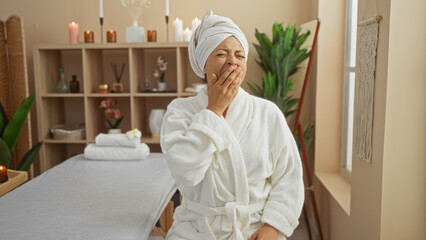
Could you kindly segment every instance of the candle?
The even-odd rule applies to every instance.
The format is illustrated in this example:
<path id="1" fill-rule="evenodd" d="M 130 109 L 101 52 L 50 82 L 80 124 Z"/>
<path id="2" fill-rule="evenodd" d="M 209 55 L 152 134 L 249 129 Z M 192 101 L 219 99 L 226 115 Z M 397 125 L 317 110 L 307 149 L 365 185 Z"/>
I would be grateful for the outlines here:
<path id="1" fill-rule="evenodd" d="M 94 43 L 94 32 L 89 30 L 86 30 L 84 33 L 84 42 L 87 43 Z"/>
<path id="2" fill-rule="evenodd" d="M 169 0 L 166 0 L 166 11 L 165 15 L 168 16 L 169 16 Z"/>
<path id="3" fill-rule="evenodd" d="M 69 24 L 69 41 L 71 44 L 75 44 L 78 43 L 78 37 L 79 25 L 73 21 L 73 22 Z"/>
<path id="4" fill-rule="evenodd" d="M 7 167 L 3 165 L 0 165 L 0 183 L 3 183 L 7 181 L 8 180 L 7 171 Z"/>
<path id="5" fill-rule="evenodd" d="M 107 31 L 107 42 L 111 43 L 115 43 L 116 41 L 116 32 L 114 30 L 111 30 Z"/>
<path id="6" fill-rule="evenodd" d="M 109 88 L 108 84 L 99 84 L 98 87 L 98 92 L 101 93 L 109 93 Z"/>
<path id="7" fill-rule="evenodd" d="M 178 18 L 175 18 L 177 19 L 173 21 L 174 29 L 174 41 L 177 42 L 182 42 L 182 35 L 183 25 L 183 21 Z"/>
<path id="8" fill-rule="evenodd" d="M 103 18 L 103 0 L 100 0 L 100 9 L 99 7 L 100 11 L 100 18 Z"/>
<path id="9" fill-rule="evenodd" d="M 193 31 L 189 30 L 189 28 L 186 28 L 184 32 L 183 33 L 183 41 L 188 42 L 189 42 L 192 34 L 192 32 Z"/>
<path id="10" fill-rule="evenodd" d="M 192 20 L 192 31 L 196 31 L 195 30 L 197 27 L 201 22 L 197 17 L 196 18 Z"/>
<path id="11" fill-rule="evenodd" d="M 156 30 L 148 30 L 148 42 L 156 42 Z"/>

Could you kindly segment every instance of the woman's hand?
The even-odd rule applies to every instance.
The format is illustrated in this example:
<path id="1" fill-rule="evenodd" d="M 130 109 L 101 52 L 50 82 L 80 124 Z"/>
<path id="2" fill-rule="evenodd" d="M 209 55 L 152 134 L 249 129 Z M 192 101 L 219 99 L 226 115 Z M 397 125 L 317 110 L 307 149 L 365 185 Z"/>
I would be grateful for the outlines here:
<path id="1" fill-rule="evenodd" d="M 230 104 L 233 98 L 235 97 L 242 82 L 242 78 L 243 74 L 240 67 L 235 66 L 231 66 L 220 76 L 219 80 L 216 75 L 217 74 L 212 74 L 211 84 L 210 84 L 208 92 L 208 104 L 207 108 L 216 114 L 220 117 L 224 112 Z"/>
<path id="2" fill-rule="evenodd" d="M 253 234 L 250 238 L 250 240 L 276 240 L 278 237 L 278 230 L 266 223 L 263 226 Z"/>

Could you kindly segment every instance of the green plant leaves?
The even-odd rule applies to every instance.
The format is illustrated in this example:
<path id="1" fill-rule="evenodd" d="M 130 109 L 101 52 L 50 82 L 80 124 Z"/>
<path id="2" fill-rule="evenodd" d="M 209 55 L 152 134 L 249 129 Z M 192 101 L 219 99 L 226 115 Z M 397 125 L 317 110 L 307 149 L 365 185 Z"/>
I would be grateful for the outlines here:
<path id="1" fill-rule="evenodd" d="M 6 142 L 2 139 L 0 139 L 0 165 L 4 165 L 8 167 L 9 167 L 11 159 L 11 154 L 8 146 Z"/>
<path id="2" fill-rule="evenodd" d="M 255 36 L 259 44 L 254 44 L 256 50 L 258 54 L 259 58 L 256 62 L 261 67 L 264 72 L 262 79 L 262 86 L 255 84 L 247 83 L 250 89 L 254 95 L 268 99 L 276 103 L 283 113 L 287 117 L 295 112 L 294 108 L 298 105 L 299 99 L 287 95 L 293 87 L 294 82 L 291 76 L 297 72 L 301 63 L 310 56 L 310 51 L 304 48 L 300 49 L 310 35 L 309 30 L 305 33 L 301 34 L 301 29 L 296 29 L 295 25 L 289 25 L 284 29 L 282 23 L 274 23 L 272 27 L 272 42 L 264 33 L 260 33 L 256 28 Z"/>
<path id="3" fill-rule="evenodd" d="M 34 94 L 31 95 L 31 96 L 23 100 L 20 106 L 17 110 L 12 118 L 6 127 L 3 134 L 2 138 L 7 144 L 10 150 L 13 151 L 17 141 L 21 132 L 26 119 L 31 107 L 34 100 Z"/>
<path id="4" fill-rule="evenodd" d="M 38 142 L 24 155 L 22 159 L 18 165 L 18 170 L 23 171 L 28 171 L 30 167 L 38 153 L 43 144 L 43 142 Z"/>
<path id="5" fill-rule="evenodd" d="M 0 139 L 3 135 L 5 127 L 8 125 L 8 118 L 6 114 L 3 106 L 0 101 Z"/>

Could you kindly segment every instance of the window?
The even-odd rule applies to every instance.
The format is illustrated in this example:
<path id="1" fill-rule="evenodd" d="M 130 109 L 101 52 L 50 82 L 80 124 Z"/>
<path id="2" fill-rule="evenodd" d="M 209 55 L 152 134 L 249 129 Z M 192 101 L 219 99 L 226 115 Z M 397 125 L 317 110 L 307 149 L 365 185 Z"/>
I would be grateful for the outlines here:
<path id="1" fill-rule="evenodd" d="M 346 0 L 346 22 L 345 51 L 344 74 L 343 78 L 344 80 L 343 110 L 342 149 L 342 174 L 349 178 L 352 171 L 352 150 L 353 128 L 354 102 L 355 84 L 356 49 L 357 25 L 358 0 Z"/>

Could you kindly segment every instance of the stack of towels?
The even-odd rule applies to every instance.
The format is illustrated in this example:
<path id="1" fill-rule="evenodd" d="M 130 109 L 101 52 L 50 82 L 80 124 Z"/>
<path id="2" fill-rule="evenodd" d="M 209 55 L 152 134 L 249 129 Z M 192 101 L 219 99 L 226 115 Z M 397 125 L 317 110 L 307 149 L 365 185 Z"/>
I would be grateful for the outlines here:
<path id="1" fill-rule="evenodd" d="M 142 134 L 138 129 L 134 129 L 123 134 L 100 134 L 96 136 L 95 140 L 95 144 L 90 144 L 85 148 L 84 153 L 86 159 L 95 160 L 136 160 L 145 159 L 149 156 L 150 152 L 149 148 L 146 143 L 141 143 L 141 138 Z"/>

